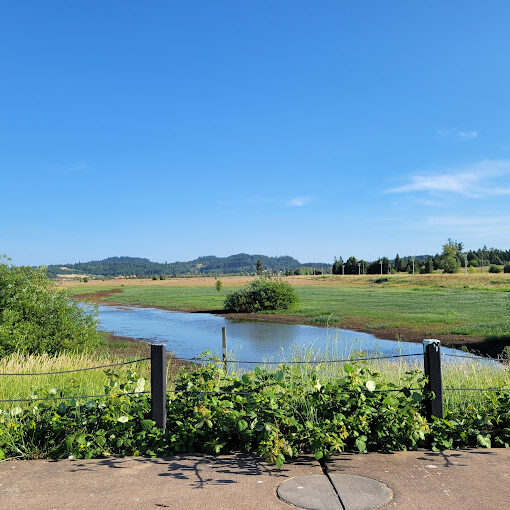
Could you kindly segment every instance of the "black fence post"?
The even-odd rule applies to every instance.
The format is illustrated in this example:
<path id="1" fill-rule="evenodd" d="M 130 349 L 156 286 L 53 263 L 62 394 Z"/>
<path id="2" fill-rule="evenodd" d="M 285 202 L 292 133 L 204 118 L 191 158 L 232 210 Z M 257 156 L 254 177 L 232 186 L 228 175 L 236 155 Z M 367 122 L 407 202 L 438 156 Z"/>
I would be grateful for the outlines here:
<path id="1" fill-rule="evenodd" d="M 226 374 L 227 372 L 227 341 L 226 328 L 224 325 L 222 328 L 222 353 L 223 367 Z"/>
<path id="2" fill-rule="evenodd" d="M 441 368 L 441 349 L 440 340 L 430 339 L 423 340 L 424 350 L 424 373 L 428 381 L 426 387 L 428 390 L 433 392 L 433 397 L 425 401 L 427 418 L 431 420 L 433 416 L 441 419 L 444 417 L 443 404 L 443 394 Z"/>
<path id="3" fill-rule="evenodd" d="M 164 345 L 151 344 L 151 403 L 152 419 L 156 422 L 156 426 L 164 430 L 166 427 L 166 350 Z"/>

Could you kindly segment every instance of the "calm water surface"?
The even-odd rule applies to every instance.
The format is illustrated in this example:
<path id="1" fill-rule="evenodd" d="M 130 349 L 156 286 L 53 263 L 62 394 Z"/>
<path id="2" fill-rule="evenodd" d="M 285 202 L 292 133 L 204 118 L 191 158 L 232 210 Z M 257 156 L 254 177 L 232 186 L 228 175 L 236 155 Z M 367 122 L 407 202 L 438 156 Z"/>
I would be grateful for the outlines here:
<path id="1" fill-rule="evenodd" d="M 178 357 L 194 357 L 206 350 L 218 355 L 221 353 L 221 326 L 227 327 L 228 349 L 237 359 L 249 361 L 288 360 L 295 349 L 305 349 L 312 346 L 328 352 L 337 357 L 346 357 L 359 351 L 389 355 L 401 353 L 422 353 L 423 349 L 421 344 L 378 339 L 370 334 L 335 328 L 322 328 L 310 326 L 278 323 L 233 320 L 207 313 L 188 313 L 168 311 L 152 308 L 119 307 L 100 305 L 99 309 L 100 329 L 112 332 L 118 335 L 146 339 L 154 342 L 166 344 L 167 349 Z M 443 352 L 464 354 L 458 350 L 442 348 Z"/>

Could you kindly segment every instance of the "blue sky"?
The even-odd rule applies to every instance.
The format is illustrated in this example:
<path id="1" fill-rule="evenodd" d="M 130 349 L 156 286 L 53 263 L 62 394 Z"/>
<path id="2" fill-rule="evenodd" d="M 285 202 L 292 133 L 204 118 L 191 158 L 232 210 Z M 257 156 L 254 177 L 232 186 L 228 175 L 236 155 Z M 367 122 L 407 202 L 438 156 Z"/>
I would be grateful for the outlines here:
<path id="1" fill-rule="evenodd" d="M 19 264 L 65 263 L 121 255 L 144 256 L 160 261 L 188 260 L 204 254 L 226 255 L 239 252 L 294 256 L 303 261 L 328 261 L 351 254 L 368 259 L 383 255 L 435 253 L 449 236 L 463 241 L 469 249 L 484 245 L 510 248 L 510 4 L 505 1 L 366 2 L 244 1 L 160 1 L 49 1 L 2 2 L 0 21 L 1 78 L 0 83 L 0 250 Z"/>

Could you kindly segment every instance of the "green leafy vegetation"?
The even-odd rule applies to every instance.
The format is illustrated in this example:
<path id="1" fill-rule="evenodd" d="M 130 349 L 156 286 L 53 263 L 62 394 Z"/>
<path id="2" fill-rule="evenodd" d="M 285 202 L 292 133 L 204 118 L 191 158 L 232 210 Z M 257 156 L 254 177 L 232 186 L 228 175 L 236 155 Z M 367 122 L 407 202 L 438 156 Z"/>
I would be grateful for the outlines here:
<path id="1" fill-rule="evenodd" d="M 265 278 L 258 278 L 244 287 L 236 291 L 230 293 L 225 297 L 224 309 L 228 311 L 245 313 L 272 310 L 287 310 L 294 306 L 298 300 L 297 294 L 289 283 L 279 280 L 273 280 Z"/>
<path id="2" fill-rule="evenodd" d="M 140 454 L 156 456 L 190 452 L 217 454 L 236 451 L 257 453 L 277 465 L 302 453 L 313 453 L 317 459 L 326 458 L 333 452 L 352 451 L 386 451 L 415 449 L 431 443 L 435 449 L 471 447 L 510 446 L 510 392 L 493 393 L 474 405 L 469 403 L 451 408 L 443 420 L 426 421 L 424 414 L 423 399 L 427 397 L 421 372 L 407 369 L 398 382 L 387 382 L 377 369 L 363 363 L 348 362 L 335 377 L 327 377 L 318 369 L 281 365 L 271 371 L 258 367 L 248 373 L 226 375 L 219 363 L 205 364 L 182 370 L 175 380 L 167 402 L 167 430 L 163 432 L 155 427 L 150 417 L 150 399 L 146 395 L 124 396 L 119 393 L 146 390 L 145 379 L 130 371 L 122 377 L 108 370 L 104 391 L 109 397 L 99 399 L 32 402 L 24 406 L 15 404 L 0 410 L 0 456 L 7 458 L 75 457 L 82 458 Z M 62 391 L 53 387 L 37 393 L 39 397 L 62 395 Z"/>
<path id="3" fill-rule="evenodd" d="M 96 329 L 96 323 L 94 317 L 84 311 L 82 307 L 70 301 L 69 296 L 61 291 L 56 291 L 53 284 L 46 275 L 44 268 L 20 267 L 9 265 L 6 259 L 0 259 L 0 357 L 13 352 L 32 353 L 55 353 L 65 351 L 80 351 L 92 349 L 100 344 L 100 336 Z"/>

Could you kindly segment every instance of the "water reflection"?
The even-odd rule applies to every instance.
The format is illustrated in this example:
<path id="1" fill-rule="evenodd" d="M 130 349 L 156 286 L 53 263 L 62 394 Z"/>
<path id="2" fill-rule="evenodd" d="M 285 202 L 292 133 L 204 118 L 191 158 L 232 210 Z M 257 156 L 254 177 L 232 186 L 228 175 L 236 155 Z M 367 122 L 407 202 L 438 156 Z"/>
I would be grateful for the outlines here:
<path id="1" fill-rule="evenodd" d="M 177 357 L 195 357 L 206 349 L 219 356 L 221 349 L 221 327 L 226 325 L 229 351 L 233 352 L 236 358 L 250 361 L 289 359 L 291 351 L 297 349 L 305 350 L 311 346 L 328 352 L 335 357 L 346 357 L 358 352 L 366 352 L 383 354 L 414 353 L 422 353 L 422 344 L 390 341 L 378 339 L 370 334 L 335 328 L 328 329 L 309 326 L 266 322 L 230 320 L 223 317 L 210 314 L 174 312 L 151 308 L 117 307 L 101 305 L 99 309 L 100 328 L 118 335 L 145 339 L 165 343 L 169 351 L 174 352 Z M 461 352 L 456 350 L 443 348 L 443 352 Z"/>

